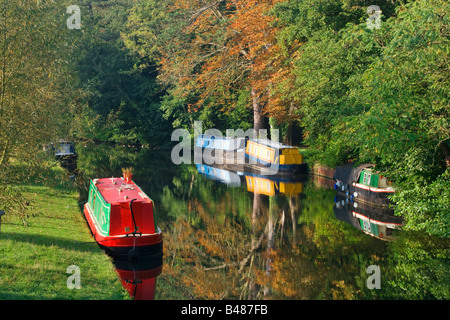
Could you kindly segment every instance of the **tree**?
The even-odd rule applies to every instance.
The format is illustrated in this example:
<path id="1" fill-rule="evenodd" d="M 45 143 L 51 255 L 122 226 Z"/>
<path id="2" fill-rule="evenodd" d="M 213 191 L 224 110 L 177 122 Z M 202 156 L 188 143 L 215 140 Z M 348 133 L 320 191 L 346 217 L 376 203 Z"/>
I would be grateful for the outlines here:
<path id="1" fill-rule="evenodd" d="M 126 22 L 128 17 L 127 12 L 132 6 L 133 0 L 116 0 L 114 1 L 85 1 L 83 8 L 83 18 L 84 24 L 83 43 L 78 52 L 78 58 L 75 63 L 78 67 L 79 86 L 85 92 L 87 97 L 83 99 L 85 106 L 77 117 L 75 133 L 78 137 L 112 142 L 145 144 L 155 147 L 160 147 L 170 141 L 167 130 L 169 125 L 162 117 L 162 113 L 159 109 L 162 93 L 159 86 L 156 82 L 156 73 L 151 61 L 146 66 L 139 69 L 134 67 L 137 61 L 125 46 L 121 34 L 127 34 Z"/>
<path id="2" fill-rule="evenodd" d="M 6 0 L 1 2 L 0 45 L 1 54 L 0 59 L 0 171 L 8 164 L 8 160 L 12 155 L 21 160 L 34 159 L 37 152 L 42 149 L 42 145 L 47 143 L 58 137 L 64 137 L 69 133 L 70 127 L 71 104 L 73 101 L 75 90 L 70 80 L 70 69 L 71 45 L 74 41 L 66 26 L 65 7 L 61 4 L 56 6 L 49 1 L 23 1 L 19 2 Z"/>
<path id="3" fill-rule="evenodd" d="M 45 158 L 41 157 L 43 146 L 56 139 L 65 138 L 70 134 L 71 121 L 78 91 L 74 85 L 71 62 L 72 54 L 72 45 L 76 45 L 77 30 L 69 30 L 66 23 L 67 17 L 65 3 L 56 4 L 52 1 L 34 1 L 30 0 L 18 1 L 3 0 L 0 4 L 0 189 L 0 202 L 2 209 L 25 219 L 26 213 L 26 201 L 14 184 L 28 178 L 41 167 Z M 27 170 L 17 170 L 14 166 L 27 164 Z"/>
<path id="4" fill-rule="evenodd" d="M 407 218 L 407 228 L 448 236 L 448 200 L 443 190 L 449 184 L 448 175 L 449 160 L 448 91 L 448 24 L 444 2 L 431 0 L 410 3 L 398 6 L 394 12 L 387 10 L 389 15 L 383 19 L 380 29 L 369 29 L 365 21 L 349 23 L 339 30 L 325 29 L 313 33 L 301 49 L 301 54 L 295 62 L 296 88 L 292 93 L 292 99 L 298 104 L 306 134 L 306 142 L 317 152 L 315 159 L 333 166 L 346 161 L 376 163 L 396 184 L 399 190 L 394 197 L 397 204 L 397 213 Z"/>
<path id="5" fill-rule="evenodd" d="M 136 4 L 130 17 L 130 24 L 133 32 L 127 36 L 126 43 L 143 57 L 157 57 L 160 68 L 159 80 L 166 85 L 172 101 L 177 97 L 178 103 L 167 110 L 172 115 L 179 117 L 196 112 L 201 108 L 212 106 L 216 112 L 224 111 L 232 112 L 238 98 L 246 92 L 250 93 L 254 127 L 257 131 L 264 126 L 263 117 L 267 86 L 265 82 L 268 64 L 264 57 L 274 42 L 274 29 L 271 25 L 272 17 L 268 14 L 275 1 L 256 1 L 252 0 L 232 1 L 189 1 L 175 0 L 161 4 L 151 1 L 145 4 Z M 177 105 L 181 112 L 173 113 Z M 160 31 L 157 38 L 154 31 Z"/>

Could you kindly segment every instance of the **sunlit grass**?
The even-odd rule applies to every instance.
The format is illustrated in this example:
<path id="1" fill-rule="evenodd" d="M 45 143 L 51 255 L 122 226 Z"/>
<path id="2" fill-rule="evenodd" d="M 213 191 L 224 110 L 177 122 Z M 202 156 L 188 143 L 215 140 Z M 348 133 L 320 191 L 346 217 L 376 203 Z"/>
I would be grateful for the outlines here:
<path id="1" fill-rule="evenodd" d="M 55 186 L 45 186 L 37 184 L 31 184 L 20 186 L 23 195 L 28 199 L 32 214 L 27 217 L 27 226 L 17 217 L 5 215 L 2 222 L 0 237 L 0 299 L 14 300 L 23 299 L 29 300 L 40 299 L 129 299 L 127 292 L 123 289 L 109 257 L 98 247 L 93 238 L 79 208 L 77 191 L 65 181 Z M 81 289 L 68 289 L 67 280 L 73 274 L 65 272 L 70 265 L 77 265 L 80 269 Z"/>

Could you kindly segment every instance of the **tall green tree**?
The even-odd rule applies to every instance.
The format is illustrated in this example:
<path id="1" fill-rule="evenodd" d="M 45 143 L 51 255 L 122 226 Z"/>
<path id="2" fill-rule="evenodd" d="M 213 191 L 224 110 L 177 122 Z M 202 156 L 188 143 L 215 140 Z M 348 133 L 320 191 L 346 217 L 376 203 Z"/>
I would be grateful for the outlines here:
<path id="1" fill-rule="evenodd" d="M 70 135 L 71 121 L 78 92 L 73 80 L 72 50 L 80 30 L 69 30 L 66 22 L 69 17 L 66 12 L 68 2 L 40 1 L 25 0 L 21 1 L 1 0 L 0 5 L 0 190 L 0 205 L 2 210 L 25 217 L 25 201 L 15 184 L 26 179 L 40 168 L 45 158 L 41 157 L 43 146 L 56 139 L 65 138 Z M 26 164 L 27 170 L 18 170 L 16 166 Z"/>
<path id="2" fill-rule="evenodd" d="M 113 1 L 84 1 L 82 8 L 84 20 L 83 44 L 79 49 L 79 57 L 76 62 L 77 66 L 80 86 L 88 96 L 84 101 L 85 105 L 77 118 L 75 132 L 78 137 L 104 141 L 146 144 L 153 146 L 161 146 L 171 140 L 167 130 L 170 126 L 162 117 L 162 113 L 159 109 L 161 93 L 160 87 L 156 82 L 156 73 L 151 61 L 143 68 L 134 68 L 138 63 L 123 43 L 121 33 L 128 34 L 126 23 L 128 11 L 134 1 L 130 0 L 115 0 Z"/>
<path id="3" fill-rule="evenodd" d="M 42 148 L 42 144 L 47 143 L 57 136 L 63 137 L 67 135 L 70 127 L 66 119 L 70 119 L 70 106 L 75 88 L 71 85 L 70 73 L 71 67 L 70 63 L 72 36 L 66 25 L 66 7 L 62 4 L 57 5 L 50 1 L 16 1 L 2 0 L 0 4 L 0 169 L 6 165 L 10 156 L 15 156 L 21 159 L 33 158 L 36 152 Z"/>

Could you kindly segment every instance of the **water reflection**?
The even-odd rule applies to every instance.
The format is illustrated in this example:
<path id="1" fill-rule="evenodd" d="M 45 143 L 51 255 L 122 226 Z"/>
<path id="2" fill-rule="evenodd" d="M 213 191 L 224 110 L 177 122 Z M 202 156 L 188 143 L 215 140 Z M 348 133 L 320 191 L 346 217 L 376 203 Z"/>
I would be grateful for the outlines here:
<path id="1" fill-rule="evenodd" d="M 393 230 L 399 230 L 403 224 L 403 220 L 399 217 L 395 216 L 393 208 L 378 206 L 363 202 L 355 201 L 349 201 L 348 198 L 341 196 L 336 196 L 335 201 L 334 213 L 337 219 L 348 223 L 357 229 L 377 238 L 383 240 L 394 240 Z"/>
<path id="2" fill-rule="evenodd" d="M 158 259 L 134 261 L 129 261 L 121 259 L 112 259 L 123 286 L 134 300 L 154 300 L 155 294 L 156 280 L 162 271 L 162 259 Z"/>
<path id="3" fill-rule="evenodd" d="M 193 165 L 172 165 L 170 154 L 147 149 L 139 150 L 103 145 L 78 146 L 80 171 L 78 182 L 82 191 L 88 178 L 117 176 L 121 174 L 121 167 L 135 167 L 134 181 L 154 200 L 158 223 L 164 233 L 164 253 L 163 266 L 153 293 L 156 299 L 404 299 L 449 298 L 448 241 L 408 232 L 391 232 L 397 236 L 394 241 L 382 241 L 371 234 L 364 233 L 357 223 L 379 221 L 387 223 L 383 238 L 391 234 L 387 224 L 396 223 L 362 210 L 364 206 L 352 207 L 336 207 L 333 181 L 315 176 L 284 180 L 223 170 L 219 168 Z M 367 269 L 370 265 L 378 265 L 383 274 L 381 290 L 371 290 L 366 287 Z M 139 291 L 135 285 L 142 279 L 129 277 L 124 282 L 132 292 Z M 383 227 L 377 223 L 378 232 Z"/>

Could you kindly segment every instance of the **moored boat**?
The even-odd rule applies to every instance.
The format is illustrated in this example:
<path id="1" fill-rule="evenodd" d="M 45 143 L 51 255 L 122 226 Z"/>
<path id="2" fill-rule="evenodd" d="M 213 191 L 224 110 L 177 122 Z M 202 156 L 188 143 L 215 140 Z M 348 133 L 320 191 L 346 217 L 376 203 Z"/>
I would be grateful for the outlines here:
<path id="1" fill-rule="evenodd" d="M 91 180 L 90 184 L 88 201 L 84 207 L 84 214 L 93 235 L 98 244 L 110 254 L 116 257 L 124 257 L 132 260 L 149 257 L 154 258 L 162 255 L 162 233 L 157 225 L 156 220 L 153 201 L 131 180 L 126 180 L 122 178 L 103 178 Z"/>
<path id="2" fill-rule="evenodd" d="M 60 140 L 58 143 L 54 144 L 52 142 L 51 146 L 55 153 L 54 154 L 56 160 L 61 161 L 72 161 L 77 159 L 78 155 L 72 142 L 64 140 Z"/>
<path id="3" fill-rule="evenodd" d="M 307 165 L 303 161 L 303 155 L 299 153 L 298 148 L 290 146 L 277 142 L 266 139 L 251 139 L 247 141 L 245 155 L 248 160 L 249 164 L 252 168 L 260 168 L 262 172 L 266 171 L 270 174 L 292 174 L 307 173 Z"/>
<path id="4" fill-rule="evenodd" d="M 245 138 L 235 138 L 219 136 L 207 135 L 199 135 L 196 140 L 196 147 L 204 149 L 211 149 L 227 151 L 234 152 L 241 150 L 245 148 Z"/>
<path id="5" fill-rule="evenodd" d="M 217 137 L 206 135 L 197 136 L 195 151 L 197 155 L 200 154 L 202 162 L 208 165 L 224 165 L 225 169 L 264 175 L 284 175 L 307 174 L 307 164 L 303 162 L 303 155 L 299 153 L 298 148 L 286 145 L 281 143 L 266 139 L 249 139 L 243 138 Z"/>
<path id="6" fill-rule="evenodd" d="M 394 193 L 395 189 L 383 174 L 374 170 L 374 164 L 367 164 L 361 165 L 355 168 L 350 164 L 346 165 L 337 167 L 333 177 L 336 182 L 335 185 L 335 189 L 339 192 L 344 194 L 352 200 L 358 199 L 364 201 L 384 206 L 389 205 L 390 203 L 388 196 Z"/>

